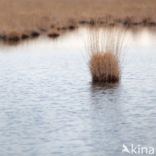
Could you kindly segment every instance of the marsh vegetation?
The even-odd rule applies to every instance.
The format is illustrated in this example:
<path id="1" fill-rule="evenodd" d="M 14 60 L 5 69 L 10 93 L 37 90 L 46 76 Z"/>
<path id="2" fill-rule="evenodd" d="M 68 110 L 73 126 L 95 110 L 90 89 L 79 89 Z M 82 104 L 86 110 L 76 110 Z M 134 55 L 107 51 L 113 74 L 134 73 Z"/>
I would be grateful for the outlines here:
<path id="1" fill-rule="evenodd" d="M 43 0 L 26 0 L 0 0 L 0 8 L 1 12 L 0 17 L 0 40 L 5 41 L 9 39 L 10 41 L 17 42 L 24 39 L 33 38 L 43 34 L 50 37 L 55 38 L 59 36 L 65 32 L 73 30 L 81 26 L 89 26 L 93 27 L 98 25 L 99 27 L 108 26 L 124 25 L 125 27 L 138 26 L 146 26 L 150 27 L 156 26 L 156 18 L 155 11 L 156 9 L 155 0 L 149 0 L 151 1 L 142 0 L 140 4 L 140 0 L 136 0 L 132 2 L 131 0 L 84 0 Z M 10 33 L 17 31 L 18 35 L 13 35 L 10 39 Z"/>
<path id="2" fill-rule="evenodd" d="M 120 59 L 123 45 L 124 37 L 123 39 L 124 34 L 124 30 L 120 29 L 111 28 L 107 28 L 105 29 L 100 31 L 96 30 L 90 35 L 90 50 L 89 55 L 90 53 L 90 58 L 89 65 L 92 78 L 92 81 L 95 82 L 114 83 L 119 81 L 120 80 L 121 72 L 121 64 L 120 66 L 121 61 Z"/>

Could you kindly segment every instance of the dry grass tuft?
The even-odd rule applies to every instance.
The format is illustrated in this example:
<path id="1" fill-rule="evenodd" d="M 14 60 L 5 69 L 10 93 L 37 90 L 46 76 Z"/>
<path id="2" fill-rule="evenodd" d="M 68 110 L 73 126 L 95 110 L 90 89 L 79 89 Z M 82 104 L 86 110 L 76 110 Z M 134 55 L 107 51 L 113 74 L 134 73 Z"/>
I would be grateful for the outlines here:
<path id="1" fill-rule="evenodd" d="M 48 33 L 48 37 L 53 38 L 55 39 L 59 37 L 60 35 L 58 30 L 52 30 Z"/>
<path id="2" fill-rule="evenodd" d="M 114 83 L 119 81 L 120 80 L 121 70 L 120 61 L 121 51 L 123 43 L 123 40 L 121 32 L 116 31 L 118 30 L 112 29 L 108 29 L 104 32 L 95 32 L 97 33 L 93 35 L 91 39 L 91 44 L 90 49 L 91 49 L 89 66 L 92 77 L 92 81 L 95 82 Z"/>
<path id="3" fill-rule="evenodd" d="M 90 68 L 92 76 L 93 83 L 94 82 L 108 82 L 110 83 L 119 81 L 120 75 L 120 68 L 118 59 L 116 58 L 112 52 L 107 52 L 103 53 L 94 53 L 91 58 L 90 63 Z"/>
<path id="4" fill-rule="evenodd" d="M 32 31 L 31 33 L 31 37 L 34 38 L 36 38 L 40 36 L 40 33 L 36 31 Z"/>
<path id="5" fill-rule="evenodd" d="M 18 42 L 20 39 L 20 34 L 19 33 L 15 31 L 12 31 L 8 33 L 7 37 L 7 41 L 10 42 Z"/>
<path id="6" fill-rule="evenodd" d="M 6 41 L 7 37 L 6 38 L 6 34 L 2 33 L 4 34 L 0 34 L 0 40 L 5 41 Z"/>
<path id="7" fill-rule="evenodd" d="M 71 25 L 67 28 L 69 28 L 69 30 L 74 30 L 76 27 L 73 25 Z"/>
<path id="8" fill-rule="evenodd" d="M 21 37 L 22 40 L 25 40 L 29 38 L 29 35 L 25 33 L 23 33 Z"/>

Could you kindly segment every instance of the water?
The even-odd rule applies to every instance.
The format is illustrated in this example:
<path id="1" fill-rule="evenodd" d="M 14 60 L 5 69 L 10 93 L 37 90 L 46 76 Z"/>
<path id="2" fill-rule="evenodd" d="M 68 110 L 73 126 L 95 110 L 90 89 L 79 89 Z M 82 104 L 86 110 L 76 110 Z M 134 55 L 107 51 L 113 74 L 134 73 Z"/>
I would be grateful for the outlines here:
<path id="1" fill-rule="evenodd" d="M 143 30 L 137 33 L 128 32 L 127 46 L 124 50 L 124 57 L 122 77 L 120 83 L 109 86 L 102 86 L 91 84 L 91 78 L 87 64 L 86 49 L 86 39 L 88 34 L 86 29 L 80 29 L 79 31 L 68 34 L 55 41 L 46 39 L 40 39 L 28 42 L 15 47 L 11 47 L 1 46 L 0 53 L 0 156 L 83 156 L 115 156 L 126 155 L 121 153 L 123 143 L 129 147 L 132 144 L 136 145 L 156 147 L 156 126 L 155 122 L 156 118 L 156 48 L 156 35 L 147 30 Z"/>

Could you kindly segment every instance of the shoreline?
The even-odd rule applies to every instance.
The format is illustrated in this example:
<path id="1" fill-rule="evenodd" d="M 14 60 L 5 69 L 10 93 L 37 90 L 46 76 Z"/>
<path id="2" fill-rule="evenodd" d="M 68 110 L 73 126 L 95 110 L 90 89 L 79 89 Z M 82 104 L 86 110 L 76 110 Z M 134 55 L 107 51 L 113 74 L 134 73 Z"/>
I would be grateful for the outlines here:
<path id="1" fill-rule="evenodd" d="M 20 42 L 28 40 L 37 38 L 41 36 L 45 36 L 50 38 L 52 39 L 56 39 L 61 36 L 65 34 L 76 30 L 80 28 L 96 29 L 105 28 L 115 28 L 113 27 L 121 28 L 124 30 L 131 30 L 147 28 L 147 29 L 154 28 L 155 30 L 156 26 L 156 22 L 155 24 L 146 23 L 145 25 L 142 21 L 142 23 L 120 23 L 106 23 L 99 21 L 100 22 L 94 21 L 93 19 L 89 21 L 81 20 L 79 23 L 75 24 L 77 23 L 62 25 L 53 25 L 47 29 L 37 29 L 30 31 L 19 32 L 17 31 L 11 31 L 6 33 L 0 34 L 0 43 L 11 45 L 20 43 Z"/>

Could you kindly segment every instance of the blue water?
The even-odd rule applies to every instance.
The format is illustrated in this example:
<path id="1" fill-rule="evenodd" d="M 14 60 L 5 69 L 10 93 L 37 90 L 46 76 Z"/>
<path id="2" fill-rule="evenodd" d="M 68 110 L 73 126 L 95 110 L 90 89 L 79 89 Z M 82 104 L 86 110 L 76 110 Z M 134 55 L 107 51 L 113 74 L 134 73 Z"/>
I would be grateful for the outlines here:
<path id="1" fill-rule="evenodd" d="M 2 46 L 0 49 L 0 156 L 116 156 L 125 155 L 122 151 L 122 144 L 130 146 L 130 144 L 156 147 L 156 81 L 156 36 L 147 31 L 140 32 L 139 36 L 135 37 L 135 35 L 130 33 L 128 45 L 125 49 L 124 60 L 122 64 L 122 75 L 120 83 L 113 85 L 104 86 L 92 84 L 87 61 L 85 43 L 85 30 L 79 30 L 63 37 L 55 41 L 46 39 L 40 39 L 28 42 L 15 47 L 8 47 Z"/>

